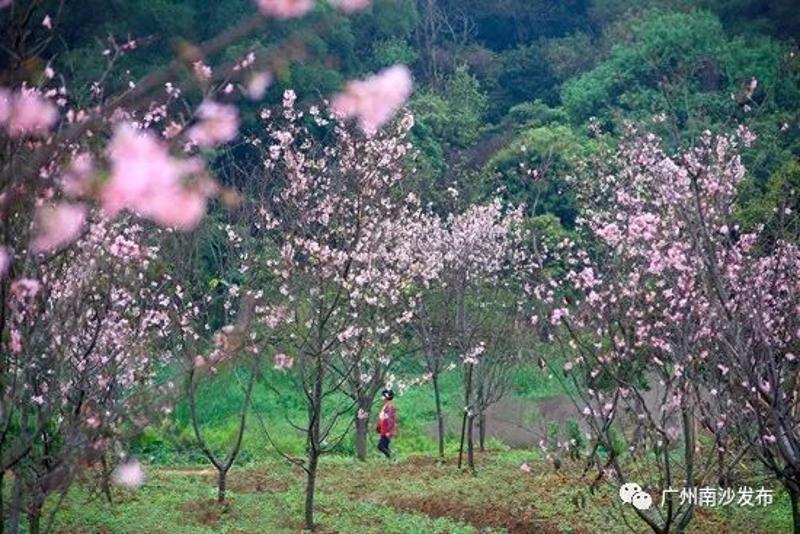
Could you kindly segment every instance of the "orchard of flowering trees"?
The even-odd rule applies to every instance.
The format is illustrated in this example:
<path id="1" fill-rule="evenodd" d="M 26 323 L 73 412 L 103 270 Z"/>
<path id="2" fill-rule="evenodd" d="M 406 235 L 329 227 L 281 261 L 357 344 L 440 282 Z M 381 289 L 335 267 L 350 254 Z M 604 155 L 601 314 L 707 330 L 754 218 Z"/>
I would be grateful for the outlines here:
<path id="1" fill-rule="evenodd" d="M 109 32 L 96 36 L 102 48 L 80 68 L 69 48 L 72 21 L 88 15 L 60 0 L 0 0 L 3 31 L 0 84 L 0 532 L 57 532 L 63 510 L 77 490 L 101 496 L 110 504 L 147 484 L 151 469 L 142 444 L 155 433 L 194 461 L 211 465 L 219 503 L 230 500 L 229 477 L 252 453 L 256 439 L 294 473 L 302 494 L 302 529 L 315 531 L 326 456 L 349 454 L 369 465 L 381 390 L 396 390 L 403 431 L 403 394 L 425 392 L 428 429 L 413 427 L 441 467 L 481 477 L 480 457 L 491 447 L 492 410 L 523 388 L 531 370 L 570 398 L 576 435 L 541 447 L 569 449 L 588 491 L 616 493 L 620 485 L 637 483 L 654 497 L 655 506 L 639 508 L 615 501 L 607 512 L 634 531 L 686 532 L 697 518 L 698 504 L 668 491 L 706 486 L 735 487 L 753 473 L 787 497 L 793 531 L 800 534 L 800 265 L 796 147 L 790 138 L 772 152 L 759 145 L 761 135 L 792 136 L 791 112 L 762 121 L 746 115 L 794 94 L 777 80 L 742 79 L 741 108 L 697 134 L 695 124 L 668 138 L 658 134 L 694 119 L 644 107 L 630 122 L 587 104 L 586 84 L 602 87 L 602 66 L 625 60 L 619 47 L 592 73 L 566 85 L 567 105 L 594 113 L 583 132 L 553 125 L 568 115 L 537 100 L 480 129 L 488 101 L 468 67 L 481 63 L 462 49 L 476 34 L 491 40 L 481 9 L 507 23 L 532 14 L 499 14 L 477 1 L 460 10 L 446 2 L 255 0 L 230 3 L 236 19 L 204 40 L 176 36 L 165 59 L 154 35 Z M 349 41 L 331 29 L 348 17 L 380 36 L 365 54 L 393 61 L 335 56 Z M 421 17 L 402 37 L 385 26 L 391 9 Z M 319 63 L 342 75 L 329 91 L 308 69 Z M 216 406 L 234 406 L 224 432 L 215 427 Z M 783 157 L 788 162 L 765 183 L 756 181 Z M 634 36 L 649 31 L 636 12 Z M 546 53 L 565 54 L 563 38 Z M 541 16 L 567 17 L 542 5 Z M 796 77 L 796 61 L 781 66 Z M 414 34 L 419 53 L 403 40 Z M 527 462 L 513 476 L 530 476 Z"/>

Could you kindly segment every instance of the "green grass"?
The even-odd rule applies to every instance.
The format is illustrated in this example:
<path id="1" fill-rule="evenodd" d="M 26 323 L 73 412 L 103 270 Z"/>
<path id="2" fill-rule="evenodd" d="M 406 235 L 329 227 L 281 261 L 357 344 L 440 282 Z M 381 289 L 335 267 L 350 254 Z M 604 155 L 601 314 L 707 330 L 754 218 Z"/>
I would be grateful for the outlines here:
<path id="1" fill-rule="evenodd" d="M 287 422 L 287 415 L 294 423 L 305 424 L 305 408 L 299 393 L 293 389 L 288 379 L 280 373 L 273 373 L 269 375 L 270 387 L 259 384 L 255 387 L 252 404 L 255 411 L 265 423 L 273 441 L 283 452 L 299 455 L 304 453 L 305 437 Z M 230 371 L 219 374 L 198 389 L 198 413 L 206 439 L 216 450 L 223 451 L 235 436 L 242 399 L 242 387 L 235 374 Z M 163 465 L 181 465 L 203 463 L 205 459 L 196 448 L 187 402 L 180 402 L 172 420 L 159 427 L 150 427 L 133 443 L 132 452 L 147 462 Z M 429 427 L 435 419 L 435 408 L 431 384 L 423 384 L 409 389 L 394 400 L 398 408 L 400 434 L 397 440 L 397 446 L 409 452 L 426 453 L 436 451 L 436 443 Z M 251 413 L 248 419 L 240 461 L 243 465 L 278 458 L 275 450 L 263 432 L 258 419 Z M 447 418 L 453 420 L 460 418 L 462 405 L 461 376 L 457 371 L 442 374 L 440 384 L 443 406 Z M 343 455 L 354 454 L 354 438 L 352 429 L 334 452 Z M 348 418 L 341 418 L 338 427 L 341 432 L 347 432 Z M 345 400 L 340 396 L 330 396 L 329 407 Z M 372 413 L 373 419 L 379 408 L 377 404 Z"/>
<path id="2" fill-rule="evenodd" d="M 400 435 L 392 444 L 402 460 L 391 465 L 376 458 L 374 435 L 370 434 L 370 460 L 364 464 L 354 461 L 352 431 L 333 454 L 324 457 L 320 470 L 317 516 L 322 532 L 391 533 L 553 532 L 606 533 L 629 532 L 610 511 L 620 512 L 614 488 L 604 487 L 593 494 L 587 490 L 592 476 L 582 477 L 581 466 L 566 460 L 558 472 L 534 450 L 512 450 L 496 440 L 489 440 L 491 453 L 479 456 L 478 475 L 474 477 L 454 466 L 458 445 L 457 429 L 463 403 L 460 372 L 443 373 L 440 382 L 444 412 L 448 421 L 447 462 L 435 462 L 436 445 L 432 431 L 435 414 L 431 384 L 413 387 L 397 397 Z M 131 451 L 148 465 L 148 482 L 137 492 L 116 490 L 112 506 L 86 488 L 74 486 L 58 516 L 58 532 L 73 533 L 225 532 L 236 533 L 287 533 L 300 531 L 303 514 L 304 473 L 283 461 L 263 434 L 256 418 L 251 413 L 241 455 L 229 479 L 229 498 L 226 506 L 217 506 L 214 473 L 195 446 L 186 403 L 178 405 L 173 420 L 143 433 Z M 305 439 L 284 418 L 304 422 L 304 405 L 284 374 L 270 374 L 270 388 L 255 386 L 253 405 L 281 450 L 302 457 Z M 780 491 L 774 505 L 768 508 L 697 510 L 691 532 L 776 533 L 791 531 L 790 505 Z M 233 437 L 243 392 L 235 374 L 227 371 L 199 390 L 198 408 L 208 440 L 221 451 Z M 533 366 L 514 373 L 511 395 L 531 402 L 530 423 L 539 418 L 533 402 L 562 394 L 558 382 Z M 533 472 L 525 475 L 518 468 L 524 461 L 533 466 Z M 635 525 L 642 526 L 628 509 L 627 517 Z"/>
<path id="3" fill-rule="evenodd" d="M 283 452 L 299 455 L 303 454 L 306 438 L 287 422 L 287 415 L 294 423 L 305 424 L 305 407 L 300 393 L 295 390 L 287 377 L 280 372 L 269 372 L 268 377 L 270 388 L 260 383 L 255 386 L 252 403 L 255 411 L 265 423 L 274 442 Z M 207 383 L 201 385 L 198 391 L 198 413 L 206 437 L 213 448 L 223 452 L 235 436 L 242 399 L 242 386 L 236 374 L 230 370 L 219 374 Z M 177 407 L 173 418 L 160 427 L 150 427 L 133 443 L 132 452 L 147 462 L 163 465 L 180 465 L 204 463 L 205 459 L 197 450 L 190 422 L 188 404 L 182 401 Z M 397 446 L 410 453 L 432 453 L 437 450 L 433 431 L 435 408 L 431 383 L 412 387 L 396 397 L 395 402 L 398 408 L 400 433 L 397 439 Z M 560 395 L 562 391 L 557 381 L 541 371 L 535 366 L 515 370 L 509 395 L 533 401 Z M 441 398 L 450 438 L 454 438 L 459 428 L 458 422 L 462 414 L 463 395 L 460 371 L 444 372 L 440 377 Z M 274 448 L 264 434 L 257 418 L 251 412 L 239 462 L 244 465 L 278 458 Z M 354 437 L 351 431 L 334 452 L 343 455 L 354 454 Z M 342 396 L 330 396 L 329 408 L 342 401 Z M 344 432 L 350 421 L 343 417 L 338 428 Z M 377 403 L 372 414 L 373 419 L 379 409 Z M 531 410 L 530 417 L 536 419 L 536 410 Z"/>
<path id="4" fill-rule="evenodd" d="M 428 456 L 407 456 L 395 465 L 373 459 L 363 464 L 346 457 L 325 457 L 320 469 L 317 519 L 321 532 L 364 533 L 494 533 L 505 532 L 615 533 L 630 532 L 608 511 L 617 509 L 614 488 L 604 487 L 592 495 L 581 478 L 580 464 L 567 463 L 558 471 L 526 451 L 500 451 L 479 456 L 477 477 L 457 468 L 452 454 L 443 464 Z M 146 484 L 136 492 L 115 490 L 113 506 L 75 487 L 58 516 L 57 533 L 151 533 L 160 532 L 288 533 L 300 531 L 303 514 L 303 472 L 282 462 L 272 462 L 236 469 L 231 475 L 228 505 L 220 506 L 213 501 L 215 494 L 213 473 L 188 469 L 179 470 L 150 467 Z M 771 533 L 790 532 L 789 504 L 782 493 L 770 508 L 698 510 L 691 532 Z M 530 474 L 522 473 L 518 467 L 524 460 L 534 468 Z M 627 515 L 632 524 L 642 527 L 628 510 Z"/>

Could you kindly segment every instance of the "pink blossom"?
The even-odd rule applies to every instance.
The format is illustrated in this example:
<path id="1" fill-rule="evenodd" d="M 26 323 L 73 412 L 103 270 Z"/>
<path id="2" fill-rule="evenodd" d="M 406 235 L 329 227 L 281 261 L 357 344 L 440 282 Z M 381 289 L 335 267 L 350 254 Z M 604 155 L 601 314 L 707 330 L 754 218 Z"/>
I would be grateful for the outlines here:
<path id="1" fill-rule="evenodd" d="M 41 286 L 39 282 L 34 279 L 25 278 L 14 281 L 10 287 L 11 294 L 18 300 L 21 300 L 33 298 L 37 295 Z"/>
<path id="2" fill-rule="evenodd" d="M 210 67 L 201 61 L 197 60 L 199 61 L 194 62 L 192 66 L 195 77 L 200 81 L 209 81 L 211 78 L 213 73 L 211 67 Z"/>
<path id="3" fill-rule="evenodd" d="M 615 246 L 621 239 L 621 232 L 617 224 L 613 223 L 604 226 L 596 231 L 597 235 L 602 239 L 610 244 L 610 245 Z"/>
<path id="4" fill-rule="evenodd" d="M 371 4 L 371 0 L 331 0 L 331 3 L 337 8 L 346 13 L 351 13 L 356 12 L 362 10 L 366 8 Z"/>
<path id="5" fill-rule="evenodd" d="M 68 169 L 62 178 L 62 188 L 65 193 L 71 196 L 76 197 L 86 195 L 89 191 L 90 181 L 94 172 L 94 163 L 91 153 L 85 152 L 75 156 L 70 164 Z"/>
<path id="6" fill-rule="evenodd" d="M 286 19 L 300 17 L 304 15 L 314 7 L 314 0 L 255 0 L 261 12 L 266 16 L 281 19 Z"/>
<path id="7" fill-rule="evenodd" d="M 565 317 L 569 316 L 569 311 L 565 308 L 558 308 L 553 310 L 551 318 L 551 324 L 556 325 L 560 324 L 561 320 Z"/>
<path id="8" fill-rule="evenodd" d="M 151 200 L 149 217 L 160 225 L 185 230 L 189 230 L 196 227 L 205 214 L 207 201 L 211 187 L 200 189 L 179 186 L 155 197 Z"/>
<path id="9" fill-rule="evenodd" d="M 10 337 L 9 345 L 9 349 L 11 352 L 18 353 L 22 351 L 22 339 L 19 330 L 13 329 L 15 330 L 11 330 Z"/>
<path id="10" fill-rule="evenodd" d="M 141 465 L 137 460 L 133 460 L 121 465 L 116 468 L 113 475 L 115 482 L 119 485 L 134 489 L 139 487 L 143 484 L 145 475 Z"/>
<path id="11" fill-rule="evenodd" d="M 234 140 L 238 132 L 239 124 L 238 110 L 233 106 L 220 104 L 207 99 L 199 106 L 197 114 L 201 120 L 187 131 L 187 138 L 200 147 L 211 147 Z"/>
<path id="12" fill-rule="evenodd" d="M 10 116 L 12 108 L 12 92 L 6 88 L 0 87 L 0 125 L 5 124 Z"/>
<path id="13" fill-rule="evenodd" d="M 333 111 L 344 118 L 356 118 L 362 130 L 368 135 L 372 135 L 393 117 L 396 112 L 402 107 L 411 94 L 413 85 L 411 74 L 408 68 L 402 65 L 397 65 L 386 69 L 364 80 L 348 82 L 344 92 L 334 98 L 332 104 Z"/>
<path id="14" fill-rule="evenodd" d="M 51 17 L 47 14 L 42 21 L 42 25 L 46 28 L 50 30 L 52 30 L 53 26 Z"/>
<path id="15" fill-rule="evenodd" d="M 656 226 L 658 219 L 654 214 L 648 213 L 642 213 L 631 218 L 628 223 L 629 231 L 633 237 L 641 238 L 645 240 L 651 240 L 655 235 Z"/>
<path id="16" fill-rule="evenodd" d="M 87 213 L 87 207 L 83 204 L 62 203 L 57 205 L 40 208 L 37 212 L 36 216 L 38 227 L 38 233 L 32 242 L 32 247 L 35 252 L 46 252 L 71 242 L 77 237 L 84 225 Z"/>
<path id="17" fill-rule="evenodd" d="M 197 224 L 205 212 L 206 200 L 213 192 L 210 188 L 189 188 L 183 182 L 184 177 L 200 173 L 203 169 L 198 160 L 179 160 L 170 156 L 166 146 L 149 132 L 139 132 L 126 123 L 116 129 L 108 151 L 111 164 L 111 178 L 101 192 L 102 207 L 110 216 L 115 216 L 123 210 L 128 209 L 164 225 L 188 230 Z"/>
<path id="18" fill-rule="evenodd" d="M 263 98 L 268 88 L 272 82 L 272 75 L 268 72 L 260 72 L 253 75 L 247 83 L 247 93 L 250 98 L 254 100 L 259 100 Z"/>
<path id="19" fill-rule="evenodd" d="M 10 266 L 12 259 L 12 257 L 7 247 L 0 246 L 0 281 L 4 278 Z"/>
<path id="20" fill-rule="evenodd" d="M 58 113 L 55 106 L 36 91 L 24 88 L 14 93 L 0 88 L 0 123 L 4 123 L 10 137 L 21 137 L 25 135 L 39 135 L 47 132 L 58 119 Z"/>
<path id="21" fill-rule="evenodd" d="M 274 358 L 274 368 L 277 370 L 284 370 L 289 369 L 293 366 L 294 360 L 292 357 L 290 357 L 283 353 L 277 353 Z"/>
<path id="22" fill-rule="evenodd" d="M 523 463 L 520 467 L 520 471 L 521 471 L 524 473 L 529 473 L 531 472 L 531 468 L 527 463 Z"/>

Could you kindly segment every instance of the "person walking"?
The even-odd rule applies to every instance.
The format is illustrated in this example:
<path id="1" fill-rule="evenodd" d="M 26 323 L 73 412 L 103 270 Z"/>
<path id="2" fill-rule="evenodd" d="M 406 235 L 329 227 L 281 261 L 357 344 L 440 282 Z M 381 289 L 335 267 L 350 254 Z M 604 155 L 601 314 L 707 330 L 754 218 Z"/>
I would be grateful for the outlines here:
<path id="1" fill-rule="evenodd" d="M 377 447 L 380 452 L 384 454 L 387 458 L 391 458 L 391 452 L 390 447 L 391 439 L 396 436 L 396 409 L 393 404 L 393 399 L 394 395 L 393 391 L 389 389 L 385 389 L 382 393 L 384 403 L 379 415 L 376 430 L 380 435 L 380 439 Z"/>

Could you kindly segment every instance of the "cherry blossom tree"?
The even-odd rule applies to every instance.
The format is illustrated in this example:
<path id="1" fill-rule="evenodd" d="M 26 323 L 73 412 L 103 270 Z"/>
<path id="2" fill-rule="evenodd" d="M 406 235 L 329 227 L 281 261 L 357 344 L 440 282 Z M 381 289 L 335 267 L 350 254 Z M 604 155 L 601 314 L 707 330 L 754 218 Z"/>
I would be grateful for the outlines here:
<path id="1" fill-rule="evenodd" d="M 8 287 L 3 326 L 10 336 L 2 357 L 2 424 L 0 428 L 1 472 L 13 471 L 15 480 L 9 524 L 13 531 L 17 527 L 22 506 L 27 511 L 29 531 L 38 532 L 42 507 L 47 496 L 57 491 L 63 494 L 85 466 L 102 465 L 106 474 L 116 455 L 126 453 L 126 441 L 157 415 L 152 409 L 167 409 L 169 391 L 155 377 L 172 358 L 164 343 L 170 329 L 169 302 L 165 294 L 169 284 L 160 275 L 159 250 L 141 225 L 112 222 L 92 216 L 84 234 L 71 248 L 55 256 L 31 255 L 24 264 L 16 261 L 12 270 L 35 274 L 37 278 L 15 278 Z M 145 395 L 155 402 L 142 402 Z"/>
<path id="2" fill-rule="evenodd" d="M 453 330 L 453 314 L 447 312 L 447 302 L 444 292 L 439 284 L 435 284 L 419 299 L 412 321 L 414 336 L 419 342 L 425 371 L 423 378 L 431 383 L 434 399 L 437 428 L 438 453 L 440 458 L 444 458 L 445 434 L 445 426 L 439 382 L 441 374 L 455 365 L 453 358 L 453 352 L 451 341 Z M 435 236 L 442 230 L 437 219 L 425 235 Z M 429 250 L 436 251 L 442 249 L 433 247 Z"/>
<path id="3" fill-rule="evenodd" d="M 306 471 L 305 527 L 313 530 L 316 479 L 320 456 L 334 449 L 347 434 L 356 412 L 355 402 L 338 394 L 365 363 L 366 354 L 384 359 L 399 341 L 398 331 L 411 317 L 406 303 L 414 299 L 415 281 L 434 278 L 433 270 L 417 259 L 422 256 L 408 236 L 408 226 L 421 216 L 415 196 L 403 197 L 400 185 L 412 150 L 406 138 L 414 120 L 407 114 L 383 131 L 361 133 L 347 126 L 331 112 L 313 106 L 306 111 L 297 108 L 293 91 L 286 91 L 282 108 L 274 114 L 264 110 L 265 136 L 247 139 L 250 145 L 262 155 L 265 173 L 253 187 L 262 189 L 252 194 L 262 216 L 255 230 L 272 244 L 263 265 L 277 280 L 280 301 L 287 313 L 275 365 L 287 372 L 306 401 L 307 417 L 305 423 L 292 423 L 306 435 L 306 460 L 291 459 Z"/>
<path id="4" fill-rule="evenodd" d="M 142 392 L 159 360 L 152 353 L 166 326 L 157 322 L 175 316 L 174 310 L 161 310 L 173 301 L 159 292 L 160 284 L 149 277 L 160 252 L 150 240 L 159 236 L 159 230 L 142 219 L 182 232 L 196 228 L 214 197 L 226 201 L 236 196 L 215 181 L 204 160 L 209 151 L 236 138 L 239 130 L 238 101 L 263 97 L 273 65 L 294 59 L 293 49 L 310 39 L 309 33 L 290 35 L 286 42 L 267 51 L 250 49 L 229 62 L 213 66 L 210 59 L 259 30 L 270 20 L 300 17 L 315 7 L 315 1 L 256 0 L 251 17 L 204 43 L 183 45 L 171 63 L 130 83 L 120 93 L 106 93 L 105 82 L 116 73 L 119 60 L 147 43 L 130 37 L 122 44 L 110 35 L 106 52 L 107 70 L 92 84 L 90 101 L 77 102 L 49 63 L 38 73 L 26 71 L 26 59 L 42 54 L 64 24 L 62 2 L 15 0 L 0 4 L 8 24 L 13 64 L 0 91 L 0 213 L 3 237 L 0 241 L 0 335 L 3 343 L 0 378 L 3 389 L 1 478 L 11 468 L 15 474 L 15 502 L 28 501 L 30 529 L 38 528 L 40 508 L 47 493 L 64 488 L 82 464 L 66 452 L 55 458 L 51 432 L 70 443 L 57 442 L 67 452 L 82 437 L 80 424 L 96 430 L 103 452 L 145 423 L 133 415 L 146 412 L 156 396 Z M 363 126 L 378 129 L 405 100 L 412 84 L 407 70 L 398 67 L 362 82 L 353 82 L 338 96 L 342 116 L 356 118 Z M 120 484 L 136 486 L 143 480 L 139 463 L 128 462 L 113 475 Z M 53 396 L 75 393 L 81 398 L 73 415 Z M 349 13 L 368 6 L 367 0 L 334 2 L 336 7 Z M 119 411 L 130 414 L 136 425 L 122 425 Z M 98 391 L 85 393 L 75 381 L 94 385 Z M 80 351 L 91 364 L 73 362 Z M 84 410 L 100 411 L 101 403 L 109 411 L 85 416 Z M 106 400 L 88 400 L 106 390 Z M 110 328 L 116 318 L 123 326 Z M 74 315 L 63 316 L 71 305 Z"/>
<path id="5" fill-rule="evenodd" d="M 475 386 L 475 409 L 478 428 L 478 442 L 480 451 L 485 451 L 488 425 L 487 411 L 509 392 L 513 371 L 526 361 L 523 351 L 530 342 L 523 308 L 516 300 L 512 294 L 507 294 L 488 319 L 482 326 L 482 331 L 479 335 L 484 342 L 486 349 L 480 357 L 479 364 L 474 368 L 473 379 Z"/>
<path id="6" fill-rule="evenodd" d="M 465 409 L 462 432 L 462 446 L 466 432 L 470 464 L 472 468 L 472 431 L 474 419 L 479 414 L 474 405 L 472 371 L 480 356 L 487 348 L 487 341 L 496 337 L 480 338 L 490 316 L 506 305 L 508 296 L 505 275 L 514 272 L 512 266 L 515 262 L 514 243 L 521 239 L 522 210 L 505 210 L 498 200 L 489 204 L 470 207 L 462 213 L 452 214 L 443 220 L 432 214 L 426 231 L 430 244 L 426 248 L 440 266 L 436 285 L 419 299 L 413 321 L 414 329 L 420 341 L 427 373 L 433 385 L 437 414 L 439 455 L 444 453 L 444 426 L 437 378 L 446 364 L 449 352 L 460 354 L 464 365 Z"/>
<path id="7" fill-rule="evenodd" d="M 253 392 L 262 362 L 262 354 L 268 349 L 270 329 L 266 320 L 271 309 L 263 304 L 263 290 L 253 290 L 259 284 L 254 278 L 254 241 L 242 236 L 241 228 L 246 226 L 242 208 L 227 212 L 231 219 L 239 219 L 239 225 L 209 219 L 197 231 L 190 234 L 176 234 L 166 243 L 174 268 L 173 275 L 178 282 L 171 296 L 175 326 L 171 339 L 177 353 L 181 355 L 179 363 L 183 372 L 184 398 L 188 401 L 189 417 L 196 444 L 217 472 L 217 500 L 222 503 L 226 496 L 228 474 L 241 452 Z M 210 441 L 205 432 L 204 408 L 198 401 L 198 390 L 202 388 L 213 389 L 221 375 L 227 379 L 232 376 L 241 382 L 242 393 L 235 426 L 227 440 L 222 444 Z"/>
<path id="8" fill-rule="evenodd" d="M 665 489 L 699 487 L 716 473 L 721 483 L 731 483 L 733 469 L 745 454 L 755 454 L 787 489 L 797 511 L 796 446 L 796 377 L 798 258 L 796 247 L 783 241 L 769 247 L 759 247 L 759 233 L 743 234 L 736 223 L 736 191 L 746 172 L 736 152 L 751 139 L 744 129 L 735 136 L 704 136 L 694 147 L 669 157 L 656 137 L 630 130 L 614 155 L 585 168 L 581 183 L 585 217 L 579 226 L 599 244 L 588 251 L 571 242 L 563 242 L 561 257 L 570 267 L 563 283 L 540 284 L 532 291 L 536 300 L 553 305 L 548 318 L 568 358 L 562 368 L 594 441 L 590 461 L 599 468 L 596 481 L 635 482 L 660 496 Z M 633 511 L 655 532 L 683 531 L 692 518 L 694 503 L 687 499 L 679 503 L 673 496 L 665 498 L 664 507 Z M 705 452 L 699 438 L 703 429 L 714 437 L 714 450 Z"/>

